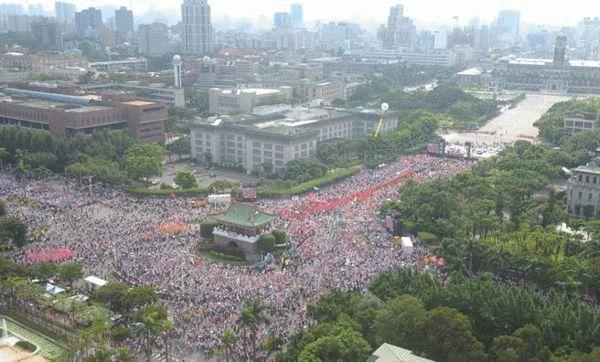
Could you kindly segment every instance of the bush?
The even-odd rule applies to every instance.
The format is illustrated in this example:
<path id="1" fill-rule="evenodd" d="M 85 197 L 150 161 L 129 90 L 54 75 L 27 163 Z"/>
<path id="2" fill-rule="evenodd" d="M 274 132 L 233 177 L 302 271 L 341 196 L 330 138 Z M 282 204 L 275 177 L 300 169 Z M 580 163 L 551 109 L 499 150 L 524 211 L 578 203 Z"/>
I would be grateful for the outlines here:
<path id="1" fill-rule="evenodd" d="M 285 244 L 286 240 L 286 232 L 280 229 L 274 229 L 271 234 L 275 239 L 275 243 L 276 245 L 280 245 Z"/>
<path id="2" fill-rule="evenodd" d="M 434 234 L 429 232 L 423 231 L 417 233 L 417 238 L 423 243 L 436 242 L 440 239 Z"/>
<path id="3" fill-rule="evenodd" d="M 122 325 L 113 329 L 111 337 L 112 340 L 116 342 L 122 342 L 128 339 L 131 335 L 130 330 L 126 327 Z"/>
<path id="4" fill-rule="evenodd" d="M 191 172 L 187 171 L 178 171 L 174 179 L 174 181 L 177 185 L 183 189 L 189 189 L 198 188 L 198 186 L 195 174 Z"/>
<path id="5" fill-rule="evenodd" d="M 203 220 L 200 226 L 200 233 L 203 238 L 208 239 L 212 239 L 213 237 L 213 229 L 218 226 L 217 222 L 213 220 Z"/>
<path id="6" fill-rule="evenodd" d="M 37 348 L 35 345 L 29 342 L 24 340 L 21 340 L 17 342 L 16 341 L 15 345 L 30 352 L 34 352 Z"/>
<path id="7" fill-rule="evenodd" d="M 268 252 L 272 252 L 275 248 L 276 244 L 275 241 L 276 240 L 274 236 L 270 234 L 266 234 L 261 236 L 257 242 L 258 248 L 262 251 Z"/>

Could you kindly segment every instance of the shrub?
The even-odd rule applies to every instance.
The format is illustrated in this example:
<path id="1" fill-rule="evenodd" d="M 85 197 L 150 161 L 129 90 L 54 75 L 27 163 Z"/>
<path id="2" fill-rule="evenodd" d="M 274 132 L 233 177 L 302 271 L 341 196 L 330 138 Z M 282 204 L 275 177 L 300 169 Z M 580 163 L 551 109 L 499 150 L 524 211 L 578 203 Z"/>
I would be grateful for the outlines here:
<path id="1" fill-rule="evenodd" d="M 15 345 L 30 352 L 34 352 L 37 348 L 35 345 L 29 342 L 24 340 L 21 340 L 17 342 L 16 341 Z"/>
<path id="2" fill-rule="evenodd" d="M 113 329 L 111 337 L 112 340 L 116 342 L 122 342 L 128 339 L 131 335 L 130 330 L 126 327 L 121 325 Z"/>
<path id="3" fill-rule="evenodd" d="M 280 229 L 274 229 L 271 234 L 275 239 L 275 244 L 280 245 L 285 244 L 286 240 L 286 232 Z"/>
<path id="4" fill-rule="evenodd" d="M 257 242 L 258 246 L 261 251 L 270 252 L 274 250 L 275 248 L 275 239 L 274 235 L 266 234 L 261 236 Z"/>
<path id="5" fill-rule="evenodd" d="M 439 240 L 438 237 L 434 234 L 429 232 L 423 231 L 417 233 L 417 238 L 423 243 L 436 242 Z"/>
<path id="6" fill-rule="evenodd" d="M 200 228 L 200 233 L 202 237 L 208 239 L 212 239 L 213 237 L 213 229 L 218 226 L 217 222 L 213 220 L 205 220 L 201 223 Z"/>

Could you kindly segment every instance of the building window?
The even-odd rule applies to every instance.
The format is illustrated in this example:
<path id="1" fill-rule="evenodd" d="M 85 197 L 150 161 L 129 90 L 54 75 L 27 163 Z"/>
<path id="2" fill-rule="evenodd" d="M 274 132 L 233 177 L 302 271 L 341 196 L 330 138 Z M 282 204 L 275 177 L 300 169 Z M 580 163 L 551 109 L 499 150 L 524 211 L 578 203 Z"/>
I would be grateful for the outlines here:
<path id="1" fill-rule="evenodd" d="M 589 183 L 590 182 L 590 178 L 589 175 L 586 175 L 585 180 L 586 183 Z"/>
<path id="2" fill-rule="evenodd" d="M 253 147 L 255 147 L 260 148 L 261 147 L 261 143 L 259 142 L 253 142 Z"/>
<path id="3" fill-rule="evenodd" d="M 582 193 L 581 190 L 578 194 L 578 197 L 581 201 L 582 197 Z"/>

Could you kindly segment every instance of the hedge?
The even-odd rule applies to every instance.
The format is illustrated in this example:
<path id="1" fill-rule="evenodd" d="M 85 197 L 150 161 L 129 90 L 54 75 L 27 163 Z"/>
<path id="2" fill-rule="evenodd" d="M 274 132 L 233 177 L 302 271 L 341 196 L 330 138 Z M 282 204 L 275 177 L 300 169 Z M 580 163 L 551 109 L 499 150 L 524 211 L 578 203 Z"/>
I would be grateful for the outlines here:
<path id="1" fill-rule="evenodd" d="M 320 187 L 339 181 L 355 174 L 360 171 L 360 166 L 355 166 L 340 171 L 330 172 L 323 176 L 300 184 L 291 188 L 270 188 L 265 190 L 261 190 L 258 192 L 260 196 L 267 197 L 272 197 L 291 196 L 305 193 L 311 190 L 315 187 Z"/>
<path id="2" fill-rule="evenodd" d="M 237 254 L 239 255 L 234 255 L 228 254 L 224 252 L 220 252 L 212 250 L 206 250 L 204 251 L 200 251 L 199 254 L 213 261 L 220 263 L 227 264 L 235 266 L 244 266 L 248 264 L 244 257 L 243 253 Z"/>
<path id="3" fill-rule="evenodd" d="M 15 345 L 30 352 L 34 352 L 37 348 L 35 345 L 27 341 L 23 340 L 19 340 L 19 341 L 15 343 Z"/>
<path id="4" fill-rule="evenodd" d="M 127 187 L 123 190 L 136 196 L 145 197 L 151 196 L 158 197 L 168 197 L 172 195 L 181 196 L 197 197 L 201 197 L 209 195 L 212 191 L 211 187 L 198 188 L 184 189 L 152 189 L 141 187 Z"/>
<path id="5" fill-rule="evenodd" d="M 421 242 L 426 243 L 432 242 L 436 242 L 439 240 L 437 236 L 434 234 L 429 232 L 423 231 L 417 233 L 417 237 Z"/>
<path id="6" fill-rule="evenodd" d="M 286 240 L 286 232 L 280 229 L 276 229 L 271 232 L 275 239 L 275 244 L 280 245 L 285 244 Z"/>

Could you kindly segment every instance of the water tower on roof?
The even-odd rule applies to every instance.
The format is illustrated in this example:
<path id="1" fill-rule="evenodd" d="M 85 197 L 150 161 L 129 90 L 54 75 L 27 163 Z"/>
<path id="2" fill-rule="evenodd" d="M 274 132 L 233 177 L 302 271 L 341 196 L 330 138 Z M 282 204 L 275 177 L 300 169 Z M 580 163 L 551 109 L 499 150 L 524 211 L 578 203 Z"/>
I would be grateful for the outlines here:
<path id="1" fill-rule="evenodd" d="M 172 62 L 174 73 L 174 82 L 175 88 L 182 88 L 182 60 L 180 56 L 178 55 L 174 55 Z"/>

